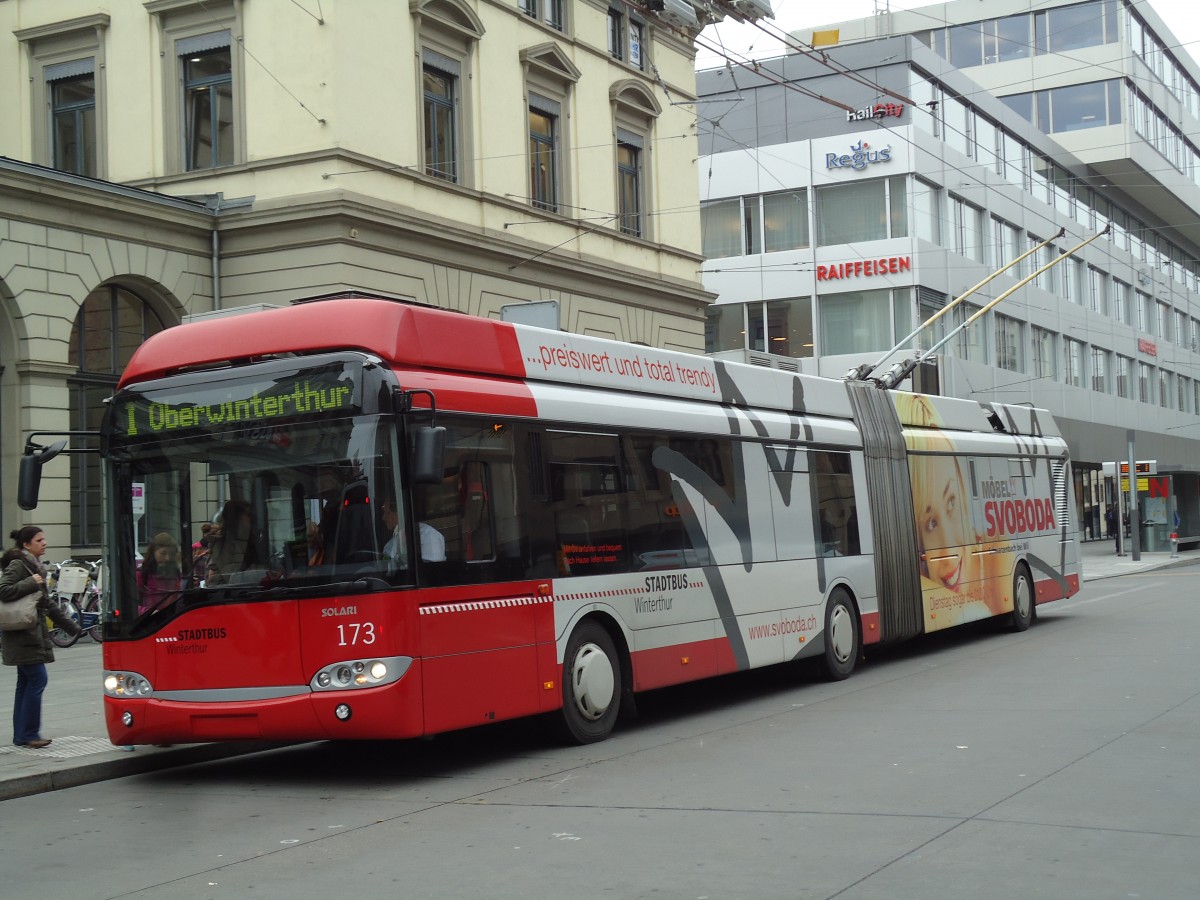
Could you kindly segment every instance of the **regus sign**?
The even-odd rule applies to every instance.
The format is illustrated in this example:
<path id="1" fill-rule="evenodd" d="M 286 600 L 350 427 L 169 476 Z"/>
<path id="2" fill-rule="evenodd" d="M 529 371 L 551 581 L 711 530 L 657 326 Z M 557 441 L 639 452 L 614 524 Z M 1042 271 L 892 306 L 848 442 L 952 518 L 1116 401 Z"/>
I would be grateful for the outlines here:
<path id="1" fill-rule="evenodd" d="M 870 144 L 864 140 L 860 140 L 857 144 L 851 145 L 849 154 L 826 153 L 825 158 L 827 169 L 848 168 L 860 171 L 873 164 L 891 161 L 891 150 L 890 146 L 880 149 L 872 149 Z"/>

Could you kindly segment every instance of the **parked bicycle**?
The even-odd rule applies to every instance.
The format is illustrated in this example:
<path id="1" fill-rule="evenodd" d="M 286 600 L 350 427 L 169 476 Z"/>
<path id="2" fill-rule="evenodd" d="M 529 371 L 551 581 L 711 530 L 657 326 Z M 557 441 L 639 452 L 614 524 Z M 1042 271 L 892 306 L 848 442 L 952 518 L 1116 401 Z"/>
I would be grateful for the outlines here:
<path id="1" fill-rule="evenodd" d="M 60 628 L 51 627 L 50 637 L 55 646 L 62 648 L 71 647 L 85 633 L 95 642 L 103 642 L 101 626 L 101 596 L 103 561 L 93 563 L 67 560 L 50 568 L 48 582 L 49 593 L 52 602 L 57 602 L 63 610 L 82 630 L 73 635 Z"/>

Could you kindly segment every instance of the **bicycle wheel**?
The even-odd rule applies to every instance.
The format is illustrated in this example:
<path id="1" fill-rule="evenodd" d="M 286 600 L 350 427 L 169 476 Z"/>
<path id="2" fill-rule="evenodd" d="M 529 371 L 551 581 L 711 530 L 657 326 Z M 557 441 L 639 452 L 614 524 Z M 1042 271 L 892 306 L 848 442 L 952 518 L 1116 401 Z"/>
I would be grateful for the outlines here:
<path id="1" fill-rule="evenodd" d="M 88 635 L 94 642 L 101 643 L 103 642 L 102 624 L 100 620 L 100 599 L 98 594 L 93 594 L 86 604 L 86 611 L 90 613 L 94 612 L 97 617 L 94 625 L 88 629 Z"/>
<path id="2" fill-rule="evenodd" d="M 50 638 L 55 647 L 66 648 L 75 644 L 79 638 L 79 634 L 73 635 L 58 627 L 51 627 Z M 59 601 L 60 607 L 70 618 L 78 624 L 81 618 L 77 607 L 72 600 Z"/>

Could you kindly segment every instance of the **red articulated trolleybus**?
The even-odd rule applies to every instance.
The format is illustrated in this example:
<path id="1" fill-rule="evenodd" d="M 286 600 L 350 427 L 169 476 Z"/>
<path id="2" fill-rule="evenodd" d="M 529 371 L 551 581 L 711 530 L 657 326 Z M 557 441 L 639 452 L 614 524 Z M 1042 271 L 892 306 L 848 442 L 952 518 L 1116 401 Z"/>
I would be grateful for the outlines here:
<path id="1" fill-rule="evenodd" d="M 119 745 L 236 739 L 404 739 L 539 713 L 553 713 L 576 742 L 601 741 L 635 692 L 810 657 L 833 679 L 850 675 L 866 644 L 897 641 L 991 615 L 1028 628 L 1038 604 L 1075 593 L 1080 573 L 1067 447 L 1045 411 L 884 390 L 878 384 L 807 376 L 377 299 L 341 298 L 200 321 L 165 330 L 137 350 L 107 410 L 101 437 L 106 485 L 110 579 L 104 626 L 104 706 L 110 737 Z M 180 570 L 170 561 L 174 544 L 183 548 Z"/>

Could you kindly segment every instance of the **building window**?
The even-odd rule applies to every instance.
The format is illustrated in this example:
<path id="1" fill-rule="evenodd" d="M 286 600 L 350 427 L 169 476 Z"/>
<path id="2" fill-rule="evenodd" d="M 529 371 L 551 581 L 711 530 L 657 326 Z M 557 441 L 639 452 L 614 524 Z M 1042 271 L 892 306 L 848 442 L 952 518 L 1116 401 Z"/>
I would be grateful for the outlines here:
<path id="1" fill-rule="evenodd" d="M 619 4 L 608 9 L 608 46 L 610 55 L 617 60 L 624 60 L 625 54 L 624 16 Z"/>
<path id="2" fill-rule="evenodd" d="M 638 80 L 628 79 L 612 85 L 609 92 L 615 138 L 617 225 L 625 233 L 646 238 L 652 237 L 651 216 L 648 204 L 652 189 L 650 166 L 655 157 L 650 150 L 655 120 L 663 111 L 652 91 Z"/>
<path id="3" fill-rule="evenodd" d="M 1088 267 L 1090 300 L 1092 310 L 1107 316 L 1110 312 L 1108 290 L 1108 278 L 1104 273 L 1093 267 Z"/>
<path id="4" fill-rule="evenodd" d="M 570 175 L 565 117 L 569 112 L 569 98 L 572 85 L 580 79 L 581 73 L 555 42 L 550 42 L 520 50 L 519 59 L 525 72 L 526 84 L 528 194 L 532 207 L 553 212 L 561 212 L 571 199 L 565 194 Z"/>
<path id="5" fill-rule="evenodd" d="M 1151 297 L 1143 292 L 1139 291 L 1135 291 L 1137 306 L 1137 326 L 1139 330 L 1146 334 L 1154 334 L 1153 309 L 1153 303 Z"/>
<path id="6" fill-rule="evenodd" d="M 748 251 L 742 241 L 741 215 L 742 197 L 730 199 L 701 202 L 700 208 L 702 239 L 702 254 L 709 259 L 746 255 Z"/>
<path id="7" fill-rule="evenodd" d="M 1171 373 L 1164 369 L 1160 368 L 1158 372 L 1159 377 L 1158 382 L 1158 402 L 1161 407 L 1170 408 L 1173 397 L 1170 383 Z"/>
<path id="8" fill-rule="evenodd" d="M 1112 354 L 1102 348 L 1092 347 L 1091 352 L 1091 382 L 1092 390 L 1101 393 L 1109 393 L 1110 389 L 1109 380 L 1109 362 Z"/>
<path id="9" fill-rule="evenodd" d="M 30 64 L 28 108 L 32 111 L 30 160 L 38 164 L 86 177 L 105 177 L 104 136 L 106 37 L 111 17 L 106 13 L 96 13 L 51 24 L 14 29 L 12 33 L 21 44 Z M 17 121 L 8 121 L 5 126 L 14 134 L 20 131 Z"/>
<path id="10" fill-rule="evenodd" d="M 76 371 L 68 381 L 71 394 L 70 426 L 71 430 L 98 430 L 109 399 L 112 395 L 119 376 L 136 350 L 148 337 L 164 329 L 164 324 L 142 298 L 127 288 L 108 284 L 92 292 L 84 301 L 73 326 L 68 351 L 68 362 Z M 102 539 L 102 518 L 100 460 L 96 454 L 81 453 L 71 455 L 71 540 L 74 548 L 99 547 Z"/>
<path id="11" fill-rule="evenodd" d="M 1157 329 L 1155 333 L 1163 338 L 1164 343 L 1172 341 L 1172 328 L 1173 320 L 1171 307 L 1167 304 L 1163 303 L 1156 303 L 1157 321 Z"/>
<path id="12" fill-rule="evenodd" d="M 1120 355 L 1116 355 L 1116 393 L 1118 397 L 1129 399 L 1132 395 L 1133 365 L 1133 359 Z"/>
<path id="13" fill-rule="evenodd" d="M 962 359 L 977 363 L 986 364 L 988 360 L 988 346 L 987 337 L 988 317 L 984 316 L 976 319 L 971 325 L 958 332 L 956 354 Z M 962 302 L 954 309 L 955 327 L 959 327 L 982 309 L 978 306 L 967 302 Z"/>
<path id="14" fill-rule="evenodd" d="M 809 247 L 807 188 L 800 188 L 763 195 L 762 202 L 763 218 L 762 229 L 765 252 L 776 252 Z"/>
<path id="15" fill-rule="evenodd" d="M 563 0 L 519 0 L 519 9 L 527 16 L 541 22 L 558 31 L 565 31 L 565 25 L 563 7 Z"/>
<path id="16" fill-rule="evenodd" d="M 956 252 L 970 259 L 980 262 L 984 261 L 984 214 L 982 210 L 957 197 L 951 196 L 954 213 L 954 248 Z"/>
<path id="17" fill-rule="evenodd" d="M 1191 379 L 1182 375 L 1176 375 L 1177 393 L 1177 409 L 1182 412 L 1191 412 L 1189 406 L 1191 399 Z"/>
<path id="18" fill-rule="evenodd" d="M 712 305 L 706 312 L 706 353 L 735 350 L 750 350 L 797 358 L 811 358 L 814 354 L 812 298 L 801 297 L 760 302 Z"/>
<path id="19" fill-rule="evenodd" d="M 919 178 L 915 178 L 912 190 L 913 232 L 916 237 L 936 245 L 942 245 L 943 238 L 942 215 L 942 192 L 940 188 Z"/>
<path id="20" fill-rule="evenodd" d="M 917 289 L 918 321 L 926 323 L 946 307 L 946 296 L 942 293 L 920 285 Z M 915 339 L 917 350 L 927 351 L 944 339 L 948 331 L 949 317 L 942 315 L 922 329 Z"/>
<path id="21" fill-rule="evenodd" d="M 1055 379 L 1056 375 L 1054 344 L 1054 333 L 1046 329 L 1035 326 L 1031 326 L 1032 375 L 1038 378 Z"/>
<path id="22" fill-rule="evenodd" d="M 996 350 L 996 365 L 1000 368 L 1016 372 L 1024 372 L 1023 338 L 1022 324 L 1019 320 L 999 314 L 995 314 L 994 321 L 995 346 Z"/>
<path id="23" fill-rule="evenodd" d="M 643 231 L 641 203 L 642 189 L 642 147 L 640 138 L 619 131 L 617 147 L 618 216 L 621 232 L 640 237 Z"/>
<path id="24" fill-rule="evenodd" d="M 816 187 L 815 192 L 816 217 L 818 234 L 818 247 L 907 236 L 907 214 L 905 178 L 895 177 Z"/>
<path id="25" fill-rule="evenodd" d="M 630 11 L 629 7 L 619 0 L 610 0 L 608 12 L 608 53 L 613 59 L 625 62 L 638 69 L 645 69 L 645 23 L 640 17 Z"/>
<path id="26" fill-rule="evenodd" d="M 1125 324 L 1132 324 L 1131 311 L 1131 303 L 1132 289 L 1131 285 L 1114 279 L 1114 299 L 1115 313 L 1114 318 L 1119 322 Z"/>
<path id="27" fill-rule="evenodd" d="M 952 147 L 965 155 L 971 155 L 973 110 L 967 103 L 949 95 L 945 95 L 942 100 L 941 111 L 944 126 L 943 139 L 948 146 Z"/>
<path id="28" fill-rule="evenodd" d="M 50 93 L 51 111 L 51 163 L 53 168 L 70 173 L 96 178 L 97 173 L 96 86 L 94 72 L 94 59 L 88 59 L 46 67 L 45 74 Z"/>
<path id="29" fill-rule="evenodd" d="M 528 111 L 529 127 L 530 203 L 538 208 L 551 211 L 558 211 L 557 133 L 558 116 L 544 109 L 535 108 L 535 102 L 532 98 Z"/>
<path id="30" fill-rule="evenodd" d="M 701 206 L 702 248 L 707 259 L 807 248 L 809 244 L 807 189 L 799 188 L 770 194 L 704 202 Z"/>
<path id="31" fill-rule="evenodd" d="M 232 58 L 230 46 L 230 32 L 224 31 L 176 41 L 176 51 L 183 75 L 184 144 L 187 171 L 231 165 L 235 160 Z"/>
<path id="32" fill-rule="evenodd" d="M 1032 39 L 1030 14 L 1024 13 L 1002 18 L 939 29 L 935 33 L 932 47 L 944 57 L 948 57 L 956 68 L 963 68 L 1027 58 L 1031 55 Z"/>
<path id="33" fill-rule="evenodd" d="M 1002 102 L 1046 133 L 1059 133 L 1122 123 L 1121 82 L 1118 78 L 1101 81 L 998 97 Z"/>
<path id="34" fill-rule="evenodd" d="M 1117 0 L 1101 0 L 1101 2 L 1087 2 L 1041 11 L 1034 13 L 1034 44 L 1037 54 L 1064 53 L 1117 41 Z"/>
<path id="35" fill-rule="evenodd" d="M 472 186 L 475 174 L 472 164 L 474 139 L 472 127 L 472 66 L 475 47 L 485 30 L 474 11 L 459 0 L 414 0 L 411 4 L 419 29 L 422 129 L 421 144 L 423 155 L 421 165 L 425 174 L 465 186 Z"/>
<path id="36" fill-rule="evenodd" d="M 1138 362 L 1138 400 L 1143 403 L 1153 403 L 1154 366 L 1148 364 Z"/>
<path id="37" fill-rule="evenodd" d="M 425 63 L 423 67 L 423 111 L 425 170 L 427 174 L 454 182 L 458 182 L 457 147 L 457 88 L 459 73 L 450 69 L 457 68 L 455 61 L 446 59 L 441 66 Z"/>
<path id="38" fill-rule="evenodd" d="M 1077 387 L 1084 387 L 1084 374 L 1083 370 L 1084 346 L 1081 342 L 1064 336 L 1063 340 L 1064 352 L 1064 380 L 1066 384 Z"/>
<path id="39" fill-rule="evenodd" d="M 909 289 L 888 290 L 884 289 L 828 295 L 818 298 L 820 323 L 820 356 L 826 356 L 877 351 L 890 349 L 896 343 L 897 333 L 901 337 L 910 330 L 911 313 L 901 321 L 900 310 L 906 309 L 911 300 Z"/>

